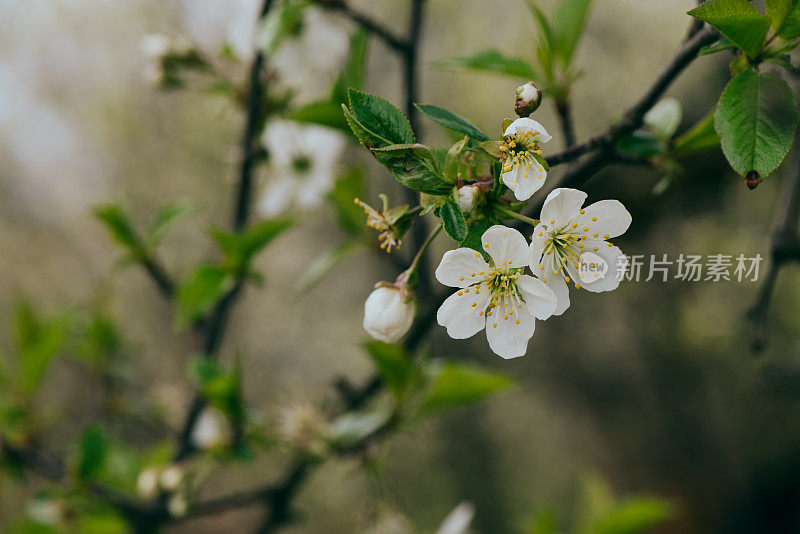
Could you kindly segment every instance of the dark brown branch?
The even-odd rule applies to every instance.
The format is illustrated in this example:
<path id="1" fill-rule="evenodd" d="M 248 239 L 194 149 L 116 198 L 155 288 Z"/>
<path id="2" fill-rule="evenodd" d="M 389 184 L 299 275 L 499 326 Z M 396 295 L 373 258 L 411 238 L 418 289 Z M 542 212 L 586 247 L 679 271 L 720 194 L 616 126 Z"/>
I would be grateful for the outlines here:
<path id="1" fill-rule="evenodd" d="M 380 39 L 388 46 L 398 53 L 405 53 L 408 47 L 408 43 L 381 24 L 370 17 L 352 8 L 343 0 L 317 0 L 320 5 L 327 8 L 341 12 L 368 32 Z"/>
<path id="2" fill-rule="evenodd" d="M 142 259 L 141 263 L 146 272 L 154 282 L 159 291 L 165 299 L 170 300 L 175 296 L 175 285 L 169 276 L 166 271 L 156 259 L 148 256 Z"/>
<path id="3" fill-rule="evenodd" d="M 555 105 L 560 124 L 563 139 L 565 146 L 569 147 L 575 144 L 576 140 L 574 129 L 574 122 L 572 116 L 571 103 L 567 100 L 556 100 Z"/>
<path id="4" fill-rule="evenodd" d="M 641 126 L 645 113 L 654 106 L 681 72 L 695 59 L 702 48 L 718 39 L 719 34 L 711 28 L 706 27 L 696 33 L 683 43 L 678 51 L 667 66 L 662 71 L 656 80 L 636 103 L 625 112 L 622 119 L 603 132 L 571 146 L 560 152 L 546 157 L 550 167 L 563 163 L 570 162 L 587 153 L 596 150 L 610 150 L 619 138 L 632 132 Z"/>
<path id="5" fill-rule="evenodd" d="M 241 144 L 242 156 L 232 224 L 233 231 L 240 232 L 246 227 L 250 215 L 253 184 L 253 173 L 260 151 L 257 142 L 257 137 L 263 121 L 264 101 L 262 78 L 265 60 L 264 52 L 258 50 L 250 66 L 249 86 L 246 104 L 246 119 Z M 228 321 L 232 307 L 240 294 L 243 287 L 245 273 L 241 273 L 233 289 L 219 301 L 210 314 L 205 327 L 204 356 L 211 358 L 216 358 Z M 194 451 L 191 437 L 195 424 L 205 405 L 205 400 L 197 393 L 192 401 L 179 436 L 179 446 L 175 457 L 176 461 L 183 460 Z M 274 0 L 264 0 L 259 17 L 263 18 L 271 8 Z"/>

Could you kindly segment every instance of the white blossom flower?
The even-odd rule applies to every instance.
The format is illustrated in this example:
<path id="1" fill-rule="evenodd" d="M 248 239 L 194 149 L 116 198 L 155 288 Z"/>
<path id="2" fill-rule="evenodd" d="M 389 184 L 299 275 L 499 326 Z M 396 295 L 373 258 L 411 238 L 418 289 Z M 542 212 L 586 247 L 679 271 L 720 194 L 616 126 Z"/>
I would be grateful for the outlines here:
<path id="1" fill-rule="evenodd" d="M 544 185 L 547 175 L 546 169 L 536 160 L 536 155 L 541 156 L 540 143 L 545 143 L 552 138 L 540 123 L 528 118 L 519 118 L 509 125 L 504 134 L 504 144 L 499 148 L 502 152 L 501 160 L 503 164 L 501 178 L 504 184 L 513 191 L 516 198 L 521 201 L 527 200 Z"/>
<path id="2" fill-rule="evenodd" d="M 136 489 L 139 496 L 145 499 L 149 499 L 153 498 L 158 494 L 159 486 L 159 469 L 154 467 L 150 467 L 143 470 L 138 476 L 136 484 Z"/>
<path id="3" fill-rule="evenodd" d="M 201 450 L 207 450 L 222 447 L 228 444 L 232 437 L 232 431 L 230 423 L 224 413 L 215 408 L 205 408 L 198 417 L 191 435 L 191 441 L 194 446 Z"/>
<path id="4" fill-rule="evenodd" d="M 173 491 L 177 490 L 183 481 L 185 476 L 184 469 L 179 465 L 170 465 L 161 471 L 158 480 L 161 488 L 167 491 Z"/>
<path id="5" fill-rule="evenodd" d="M 475 513 L 475 508 L 470 502 L 463 502 L 458 505 L 447 515 L 435 534 L 467 534 Z"/>
<path id="6" fill-rule="evenodd" d="M 155 61 L 159 61 L 170 53 L 172 46 L 172 40 L 169 36 L 162 34 L 147 34 L 140 41 L 140 50 L 146 58 Z"/>
<path id="7" fill-rule="evenodd" d="M 499 225 L 488 228 L 481 238 L 484 250 L 490 255 L 491 262 L 487 263 L 481 254 L 469 248 L 460 248 L 446 252 L 434 275 L 442 284 L 460 289 L 444 301 L 437 314 L 438 323 L 447 328 L 448 335 L 455 339 L 469 338 L 485 327 L 490 348 L 502 358 L 512 358 L 524 355 L 527 349 L 527 344 L 534 332 L 535 318 L 543 320 L 552 315 L 556 307 L 556 296 L 543 282 L 534 277 L 522 274 L 530 259 L 528 243 L 519 231 Z"/>
<path id="8" fill-rule="evenodd" d="M 312 6 L 304 9 L 296 32 L 289 34 L 281 40 L 277 49 L 270 57 L 270 64 L 277 74 L 278 83 L 292 91 L 295 103 L 307 103 L 327 98 L 332 83 L 341 71 L 349 54 L 350 44 L 350 33 L 348 25 L 342 19 L 324 11 L 317 7 Z M 259 40 L 271 40 L 270 35 L 259 35 Z"/>
<path id="9" fill-rule="evenodd" d="M 258 201 L 257 210 L 260 215 L 266 217 L 273 217 L 292 208 L 311 209 L 319 205 L 333 186 L 339 156 L 347 141 L 343 134 L 330 128 L 314 125 L 307 125 L 285 120 L 274 120 L 268 124 L 263 135 L 262 141 L 269 154 L 269 160 L 266 169 L 269 181 L 264 188 Z"/>
<path id="10" fill-rule="evenodd" d="M 364 316 L 363 325 L 365 330 L 375 339 L 388 343 L 395 343 L 406 334 L 413 322 L 416 312 L 416 305 L 413 299 L 406 301 L 404 293 L 400 288 L 393 286 L 380 286 L 375 289 L 366 300 L 364 307 Z"/>
<path id="11" fill-rule="evenodd" d="M 66 519 L 67 511 L 62 500 L 46 497 L 37 497 L 27 503 L 26 510 L 26 514 L 30 520 L 40 524 L 56 527 L 64 525 Z"/>
<path id="12" fill-rule="evenodd" d="M 619 248 L 607 241 L 624 233 L 631 224 L 631 216 L 622 204 L 615 200 L 601 200 L 582 209 L 587 194 L 576 189 L 560 188 L 549 193 L 541 212 L 541 221 L 534 230 L 531 246 L 531 270 L 554 291 L 558 298 L 558 306 L 554 313 L 560 316 L 570 305 L 567 283 L 573 282 L 577 289 L 581 287 L 592 292 L 610 291 L 619 286 L 616 272 L 624 257 Z"/>
<path id="13" fill-rule="evenodd" d="M 176 493 L 168 500 L 167 507 L 168 511 L 172 517 L 179 518 L 185 516 L 188 511 L 189 503 L 186 495 L 182 493 Z"/>

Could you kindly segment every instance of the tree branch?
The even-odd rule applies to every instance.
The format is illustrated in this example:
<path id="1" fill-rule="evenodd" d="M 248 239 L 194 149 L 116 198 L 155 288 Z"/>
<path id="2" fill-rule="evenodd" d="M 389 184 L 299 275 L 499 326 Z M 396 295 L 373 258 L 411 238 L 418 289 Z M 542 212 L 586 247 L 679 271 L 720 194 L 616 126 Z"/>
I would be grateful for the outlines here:
<path id="1" fill-rule="evenodd" d="M 350 7 L 345 0 L 317 0 L 317 3 L 323 7 L 340 12 L 355 22 L 369 33 L 382 40 L 388 46 L 396 52 L 402 54 L 406 52 L 409 44 L 403 39 L 397 36 L 381 24 L 370 17 Z"/>
<path id="2" fill-rule="evenodd" d="M 560 152 L 547 157 L 548 163 L 551 167 L 563 163 L 570 162 L 587 153 L 596 150 L 609 150 L 613 147 L 616 140 L 623 136 L 631 133 L 642 125 L 644 114 L 656 104 L 679 74 L 695 59 L 702 48 L 718 39 L 719 33 L 708 26 L 691 35 L 681 46 L 670 62 L 662 71 L 656 80 L 636 103 L 625 112 L 622 119 L 604 131 L 579 143 L 573 145 Z"/>

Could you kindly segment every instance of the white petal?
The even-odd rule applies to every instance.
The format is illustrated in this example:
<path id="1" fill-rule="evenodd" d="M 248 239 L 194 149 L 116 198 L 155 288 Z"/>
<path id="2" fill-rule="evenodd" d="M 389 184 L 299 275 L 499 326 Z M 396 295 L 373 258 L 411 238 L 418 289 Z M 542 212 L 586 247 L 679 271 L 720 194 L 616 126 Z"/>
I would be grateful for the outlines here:
<path id="1" fill-rule="evenodd" d="M 527 353 L 527 345 L 535 330 L 535 319 L 524 305 L 522 308 L 513 307 L 513 314 L 503 314 L 506 309 L 499 306 L 492 309 L 492 315 L 486 318 L 486 329 L 487 339 L 493 352 L 505 359 L 520 357 Z M 519 325 L 515 322 L 519 320 Z"/>
<path id="2" fill-rule="evenodd" d="M 528 131 L 533 131 L 538 133 L 534 137 L 535 140 L 542 143 L 546 143 L 552 138 L 545 129 L 539 122 L 529 118 L 519 118 L 511 123 L 504 133 L 504 136 L 514 136 L 523 134 Z"/>
<path id="3" fill-rule="evenodd" d="M 276 177 L 265 187 L 258 200 L 256 208 L 257 213 L 262 217 L 269 218 L 277 216 L 291 208 L 294 201 L 295 189 L 295 181 L 285 178 Z"/>
<path id="4" fill-rule="evenodd" d="M 616 237 L 624 233 L 629 227 L 632 221 L 632 217 L 621 202 L 614 200 L 601 200 L 586 207 L 578 222 L 579 226 L 585 226 L 590 228 L 590 235 L 593 233 L 598 233 L 600 238 L 605 239 Z M 596 221 L 591 220 L 596 217 Z"/>
<path id="5" fill-rule="evenodd" d="M 550 317 L 555 311 L 557 307 L 557 297 L 551 288 L 538 279 L 528 275 L 521 275 L 516 282 L 517 289 L 522 295 L 529 310 L 537 319 L 544 320 Z"/>
<path id="6" fill-rule="evenodd" d="M 550 240 L 548 236 L 544 232 L 544 225 L 540 224 L 536 226 L 532 235 L 532 238 L 530 246 L 530 269 L 536 274 L 542 261 L 542 257 L 545 249 Z M 540 231 L 543 235 L 539 235 Z"/>
<path id="7" fill-rule="evenodd" d="M 587 197 L 587 194 L 579 190 L 567 188 L 557 188 L 548 195 L 543 206 L 540 216 L 542 223 L 560 228 L 579 216 L 580 209 Z"/>
<path id="8" fill-rule="evenodd" d="M 546 277 L 546 285 L 555 293 L 557 300 L 557 305 L 553 315 L 561 315 L 570 307 L 569 290 L 563 276 L 560 275 L 556 276 L 554 275 Z"/>
<path id="9" fill-rule="evenodd" d="M 620 282 L 616 274 L 625 260 L 624 256 L 619 248 L 603 241 L 587 242 L 585 251 L 581 256 L 578 271 L 574 267 L 574 263 L 570 263 L 568 267 L 570 274 L 581 287 L 591 292 L 602 292 L 614 290 L 618 287 Z"/>
<path id="10" fill-rule="evenodd" d="M 470 502 L 462 502 L 451 511 L 446 517 L 435 534 L 468 534 L 470 525 L 475 513 L 475 508 Z"/>
<path id="11" fill-rule="evenodd" d="M 483 248 L 492 258 L 496 266 L 504 269 L 511 268 L 518 268 L 523 267 L 529 264 L 530 253 L 528 244 L 523 235 L 515 229 L 500 225 L 494 225 L 485 231 L 481 238 Z"/>
<path id="12" fill-rule="evenodd" d="M 448 251 L 444 254 L 440 263 L 435 272 L 435 276 L 438 281 L 446 286 L 462 288 L 467 287 L 483 279 L 483 275 L 479 273 L 485 273 L 491 270 L 489 266 L 480 253 L 472 249 L 466 248 L 461 248 Z"/>
<path id="13" fill-rule="evenodd" d="M 466 339 L 483 329 L 485 322 L 483 313 L 488 305 L 492 293 L 487 288 L 476 295 L 474 288 L 458 291 L 447 298 L 437 312 L 437 320 L 438 324 L 447 328 L 448 335 L 454 339 Z"/>
<path id="14" fill-rule="evenodd" d="M 501 178 L 507 187 L 513 191 L 517 200 L 523 201 L 528 199 L 545 184 L 547 173 L 543 168 L 540 172 L 534 168 L 526 171 L 522 166 L 518 165 L 510 171 L 501 175 Z M 533 162 L 537 166 L 540 164 Z"/>

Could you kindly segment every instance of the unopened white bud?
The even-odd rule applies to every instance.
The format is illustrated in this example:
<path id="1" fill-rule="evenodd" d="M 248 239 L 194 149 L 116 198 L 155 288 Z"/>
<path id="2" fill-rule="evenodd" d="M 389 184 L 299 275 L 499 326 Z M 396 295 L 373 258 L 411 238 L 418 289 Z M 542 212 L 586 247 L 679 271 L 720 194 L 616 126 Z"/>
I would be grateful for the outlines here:
<path id="1" fill-rule="evenodd" d="M 658 138 L 666 140 L 672 137 L 680 125 L 682 118 L 682 108 L 680 102 L 674 98 L 668 97 L 659 102 L 644 115 L 643 120 L 645 126 L 655 133 Z"/>
<path id="2" fill-rule="evenodd" d="M 195 447 L 202 450 L 212 449 L 222 447 L 230 443 L 232 432 L 228 419 L 222 412 L 215 408 L 206 408 L 199 416 L 196 422 L 191 436 L 191 440 Z"/>
<path id="3" fill-rule="evenodd" d="M 167 504 L 168 511 L 172 517 L 179 518 L 185 516 L 188 510 L 189 504 L 185 495 L 181 493 L 175 493 L 169 500 Z"/>
<path id="4" fill-rule="evenodd" d="M 137 480 L 136 489 L 139 496 L 145 499 L 150 499 L 155 497 L 158 493 L 159 472 L 158 469 L 152 467 L 146 469 L 141 472 Z"/>
<path id="5" fill-rule="evenodd" d="M 460 209 L 465 213 L 471 213 L 475 208 L 479 199 L 482 195 L 482 192 L 479 187 L 471 185 L 466 185 L 458 189 L 458 200 Z"/>
<path id="6" fill-rule="evenodd" d="M 540 106 L 542 98 L 542 91 L 536 87 L 532 81 L 530 81 L 518 87 L 516 93 L 515 111 L 518 116 L 523 117 L 527 117 Z"/>
<path id="7" fill-rule="evenodd" d="M 394 343 L 404 336 L 411 326 L 416 313 L 416 306 L 414 300 L 404 301 L 404 296 L 400 288 L 393 286 L 376 288 L 365 301 L 363 327 L 375 339 L 388 343 Z"/>
<path id="8" fill-rule="evenodd" d="M 184 476 L 184 472 L 183 468 L 177 465 L 172 465 L 161 471 L 159 478 L 159 484 L 162 489 L 171 492 L 177 490 L 183 481 Z"/>

